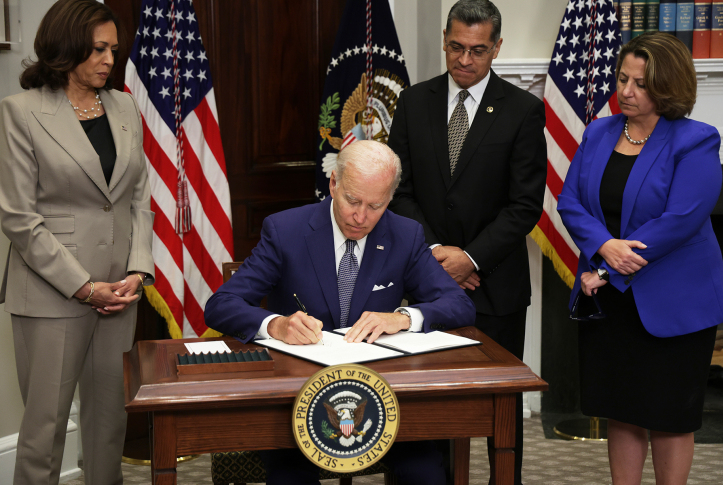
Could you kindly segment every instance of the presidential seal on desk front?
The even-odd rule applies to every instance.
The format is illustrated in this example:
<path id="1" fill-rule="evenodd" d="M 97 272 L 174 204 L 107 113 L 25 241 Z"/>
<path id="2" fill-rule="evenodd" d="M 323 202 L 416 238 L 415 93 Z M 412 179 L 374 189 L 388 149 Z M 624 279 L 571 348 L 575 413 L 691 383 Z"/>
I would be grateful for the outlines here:
<path id="1" fill-rule="evenodd" d="M 342 473 L 349 473 L 365 469 L 379 461 L 387 452 L 395 440 L 399 426 L 399 405 L 396 396 L 386 380 L 373 370 L 357 364 L 345 364 L 328 367 L 314 374 L 301 388 L 294 404 L 293 431 L 297 444 L 306 457 L 318 466 L 327 470 Z"/>

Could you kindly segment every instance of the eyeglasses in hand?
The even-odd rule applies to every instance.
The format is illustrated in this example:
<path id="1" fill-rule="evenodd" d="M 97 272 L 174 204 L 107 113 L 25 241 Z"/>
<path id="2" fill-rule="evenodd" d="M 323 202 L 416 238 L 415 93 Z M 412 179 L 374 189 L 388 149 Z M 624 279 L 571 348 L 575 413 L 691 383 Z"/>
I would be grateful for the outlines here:
<path id="1" fill-rule="evenodd" d="M 570 319 L 577 321 L 583 321 L 600 320 L 606 318 L 606 314 L 602 310 L 596 293 L 591 293 L 592 297 L 597 309 L 597 313 L 591 315 L 585 316 L 581 316 L 577 315 L 579 309 L 579 305 L 581 297 L 584 293 L 582 289 L 580 289 L 574 301 L 570 314 Z"/>

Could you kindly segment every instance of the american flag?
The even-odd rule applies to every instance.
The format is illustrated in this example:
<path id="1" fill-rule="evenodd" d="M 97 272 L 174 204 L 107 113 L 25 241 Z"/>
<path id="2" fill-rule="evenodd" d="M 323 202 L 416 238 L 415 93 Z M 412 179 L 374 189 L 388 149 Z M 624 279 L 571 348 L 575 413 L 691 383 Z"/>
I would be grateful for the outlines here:
<path id="1" fill-rule="evenodd" d="M 133 94 L 138 102 L 143 121 L 143 148 L 147 164 L 152 195 L 151 206 L 155 214 L 153 241 L 153 253 L 156 270 L 156 283 L 145 290 L 151 304 L 168 322 L 169 332 L 173 338 L 219 335 L 205 326 L 203 314 L 206 301 L 222 283 L 221 263 L 233 261 L 233 242 L 229 188 L 218 122 L 218 116 L 207 55 L 202 43 L 193 5 L 190 0 L 143 0 L 140 23 L 126 69 L 125 90 Z"/>
<path id="2" fill-rule="evenodd" d="M 581 141 L 586 126 L 595 119 L 620 112 L 617 102 L 615 72 L 617 58 L 621 45 L 621 36 L 618 20 L 612 0 L 569 0 L 556 41 L 545 85 L 544 98 L 546 117 L 545 137 L 547 142 L 548 160 L 547 178 L 542 217 L 531 235 L 541 248 L 544 254 L 551 259 L 557 272 L 569 286 L 573 287 L 579 255 L 579 251 L 567 232 L 557 212 L 557 198 L 561 191 L 567 171 Z"/>

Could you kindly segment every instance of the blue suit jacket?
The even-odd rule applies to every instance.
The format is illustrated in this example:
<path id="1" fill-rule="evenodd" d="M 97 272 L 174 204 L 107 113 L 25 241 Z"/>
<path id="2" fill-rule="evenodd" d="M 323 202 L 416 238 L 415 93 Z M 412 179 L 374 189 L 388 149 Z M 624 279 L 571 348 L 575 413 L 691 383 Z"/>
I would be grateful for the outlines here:
<path id="1" fill-rule="evenodd" d="M 330 209 L 331 197 L 323 202 L 281 212 L 264 219 L 260 242 L 229 281 L 222 285 L 208 301 L 205 308 L 205 321 L 209 327 L 247 342 L 254 338 L 264 318 L 271 314 L 290 315 L 298 310 L 293 294 L 297 294 L 310 315 L 322 321 L 327 332 L 340 326 L 340 311 Z M 400 304 L 406 292 L 422 303 L 414 305 L 424 314 L 424 332 L 474 325 L 475 311 L 473 303 L 433 257 L 425 242 L 422 225 L 386 210 L 375 228 L 369 233 L 352 297 L 348 321 L 353 325 L 364 311 L 393 312 Z M 261 300 L 268 294 L 268 310 L 257 307 Z M 385 289 L 372 291 L 375 285 L 383 285 Z"/>
<path id="2" fill-rule="evenodd" d="M 654 336 L 667 337 L 691 333 L 723 322 L 723 258 L 709 218 L 721 191 L 722 172 L 719 157 L 720 137 L 716 129 L 706 124 L 687 119 L 670 121 L 661 117 L 633 166 L 624 191 L 620 234 L 622 239 L 639 240 L 648 246 L 645 250 L 634 250 L 649 262 L 632 277 L 619 274 L 603 261 L 602 266 L 610 272 L 610 283 L 623 292 L 631 287 L 643 325 Z M 589 125 L 568 171 L 563 189 L 558 199 L 558 210 L 567 229 L 581 252 L 570 304 L 579 291 L 581 273 L 598 267 L 593 258 L 600 246 L 612 237 L 607 230 L 599 200 L 602 175 L 623 128 L 626 119 L 622 114 L 600 119 Z"/>

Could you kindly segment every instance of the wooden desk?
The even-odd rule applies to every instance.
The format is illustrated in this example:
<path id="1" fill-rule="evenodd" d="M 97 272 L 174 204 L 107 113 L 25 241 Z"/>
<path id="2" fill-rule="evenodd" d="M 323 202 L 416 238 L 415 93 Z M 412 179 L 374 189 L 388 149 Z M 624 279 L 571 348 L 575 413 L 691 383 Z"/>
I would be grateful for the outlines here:
<path id="1" fill-rule="evenodd" d="M 189 454 L 258 449 L 296 448 L 291 425 L 293 403 L 297 393 L 309 377 L 319 370 L 321 366 L 270 350 L 275 362 L 275 370 L 213 375 L 176 376 L 175 354 L 185 352 L 184 342 L 219 339 L 139 341 L 124 357 L 125 400 L 127 412 L 149 412 L 151 423 L 151 469 L 154 485 L 176 485 L 176 457 Z M 469 437 L 488 437 L 488 446 L 493 450 L 492 479 L 496 485 L 513 485 L 515 418 L 515 392 L 546 390 L 548 386 L 523 363 L 474 327 L 465 327 L 452 333 L 482 341 L 483 345 L 364 364 L 378 372 L 392 385 L 400 403 L 400 425 L 397 441 L 437 439 L 455 439 L 455 485 L 467 484 L 469 476 Z M 225 337 L 228 346 L 234 351 L 259 348 Z"/>

